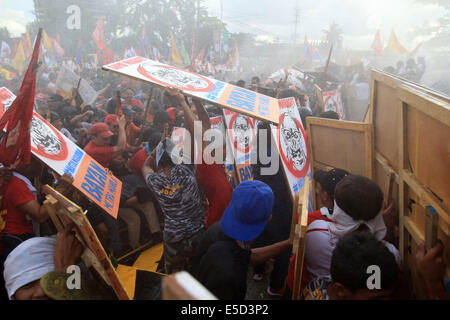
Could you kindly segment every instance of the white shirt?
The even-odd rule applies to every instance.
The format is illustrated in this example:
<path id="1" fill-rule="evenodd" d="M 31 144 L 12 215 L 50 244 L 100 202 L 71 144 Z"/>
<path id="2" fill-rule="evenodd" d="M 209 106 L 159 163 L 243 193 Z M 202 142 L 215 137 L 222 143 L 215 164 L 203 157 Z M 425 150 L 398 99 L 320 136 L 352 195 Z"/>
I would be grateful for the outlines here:
<path id="1" fill-rule="evenodd" d="M 307 230 L 305 253 L 305 262 L 308 281 L 320 276 L 329 276 L 332 257 L 333 252 L 339 239 L 332 234 L 329 230 L 329 226 L 330 222 L 323 220 L 316 220 L 310 224 Z M 400 257 L 398 249 L 390 243 L 385 241 L 382 241 L 388 249 L 395 257 L 397 264 L 400 265 Z"/>

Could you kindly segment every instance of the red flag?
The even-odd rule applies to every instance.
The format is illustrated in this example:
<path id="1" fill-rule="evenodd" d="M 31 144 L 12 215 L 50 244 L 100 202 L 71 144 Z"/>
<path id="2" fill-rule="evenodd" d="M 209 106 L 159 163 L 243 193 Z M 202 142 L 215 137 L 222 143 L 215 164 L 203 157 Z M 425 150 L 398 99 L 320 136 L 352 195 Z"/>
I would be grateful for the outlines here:
<path id="1" fill-rule="evenodd" d="M 38 60 L 40 49 L 42 29 L 39 30 L 32 57 L 24 78 L 21 88 L 17 97 L 9 108 L 0 120 L 0 133 L 7 126 L 7 130 L 0 143 L 0 163 L 9 168 L 14 169 L 22 167 L 30 163 L 31 150 L 30 139 L 30 129 L 33 113 L 36 82 L 36 77 L 38 66 Z"/>
<path id="2" fill-rule="evenodd" d="M 112 49 L 108 47 L 107 46 L 104 52 L 103 59 L 103 64 L 109 64 L 114 62 L 114 55 Z"/>
<path id="3" fill-rule="evenodd" d="M 380 33 L 378 29 L 374 39 L 372 46 L 372 48 L 378 56 L 382 56 L 383 54 L 382 55 L 383 48 Z"/>
<path id="4" fill-rule="evenodd" d="M 55 39 L 49 37 L 55 51 L 57 55 L 61 58 L 65 55 L 65 51 L 64 50 L 59 43 L 58 37 Z"/>
<path id="5" fill-rule="evenodd" d="M 102 51 L 106 48 L 107 45 L 106 40 L 104 35 L 103 24 L 103 20 L 101 17 L 94 32 L 92 35 L 92 37 L 99 50 Z"/>

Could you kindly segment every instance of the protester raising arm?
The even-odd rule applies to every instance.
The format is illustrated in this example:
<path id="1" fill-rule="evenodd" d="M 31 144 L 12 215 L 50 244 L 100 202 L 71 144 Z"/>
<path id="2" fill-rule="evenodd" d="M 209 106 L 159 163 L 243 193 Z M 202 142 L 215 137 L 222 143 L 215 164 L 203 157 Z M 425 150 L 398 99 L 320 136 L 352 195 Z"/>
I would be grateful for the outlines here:
<path id="1" fill-rule="evenodd" d="M 181 90 L 174 88 L 166 88 L 167 93 L 177 100 L 179 104 L 180 104 L 184 111 L 185 127 L 188 131 L 190 133 L 191 141 L 191 151 L 196 150 L 194 148 L 194 142 L 195 138 L 194 133 L 194 123 L 196 119 L 196 118 L 191 108 L 189 107 Z M 195 152 L 191 152 L 192 156 Z"/>
<path id="2" fill-rule="evenodd" d="M 149 173 L 153 173 L 155 172 L 153 168 L 155 168 L 155 161 L 157 149 L 157 148 L 158 147 L 154 148 L 151 154 L 147 159 L 144 164 L 142 168 L 142 174 L 145 179 Z M 165 141 L 168 135 L 168 124 L 166 124 L 164 128 L 164 132 L 161 139 L 161 143 Z"/>
<path id="3" fill-rule="evenodd" d="M 89 110 L 84 113 L 73 117 L 70 121 L 71 126 L 72 125 L 75 125 L 77 122 L 82 121 L 85 117 L 89 116 L 93 116 L 94 114 L 95 113 L 91 110 Z"/>
<path id="4" fill-rule="evenodd" d="M 125 116 L 122 116 L 119 120 L 119 129 L 118 142 L 116 146 L 114 148 L 114 153 L 120 152 L 125 150 L 127 146 L 126 139 L 126 134 L 125 130 L 126 124 L 126 120 Z"/>

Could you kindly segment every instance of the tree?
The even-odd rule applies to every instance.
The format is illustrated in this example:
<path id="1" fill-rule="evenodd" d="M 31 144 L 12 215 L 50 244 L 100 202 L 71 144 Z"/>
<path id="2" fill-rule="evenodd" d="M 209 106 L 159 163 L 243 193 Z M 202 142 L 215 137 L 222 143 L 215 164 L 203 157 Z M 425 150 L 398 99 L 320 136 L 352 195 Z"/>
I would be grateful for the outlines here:
<path id="1" fill-rule="evenodd" d="M 342 33 L 343 35 L 343 31 L 342 29 L 338 24 L 333 21 L 329 26 L 329 30 L 325 29 L 321 31 L 324 33 L 325 40 L 329 46 L 333 46 L 338 49 L 342 48 L 343 38 Z"/>
<path id="2" fill-rule="evenodd" d="M 411 32 L 409 33 L 409 37 L 411 40 L 417 36 L 421 36 L 428 37 L 427 46 L 435 48 L 440 48 L 448 50 L 448 43 L 450 43 L 450 2 L 447 0 L 415 0 L 417 3 L 438 5 L 444 9 L 444 15 L 440 19 L 436 21 L 438 23 L 427 23 L 421 26 L 416 28 Z"/>
<path id="3" fill-rule="evenodd" d="M 0 27 L 0 45 L 2 40 L 3 41 L 4 41 L 9 43 L 10 41 L 10 35 L 9 31 L 6 27 L 2 27 L 1 29 Z"/>

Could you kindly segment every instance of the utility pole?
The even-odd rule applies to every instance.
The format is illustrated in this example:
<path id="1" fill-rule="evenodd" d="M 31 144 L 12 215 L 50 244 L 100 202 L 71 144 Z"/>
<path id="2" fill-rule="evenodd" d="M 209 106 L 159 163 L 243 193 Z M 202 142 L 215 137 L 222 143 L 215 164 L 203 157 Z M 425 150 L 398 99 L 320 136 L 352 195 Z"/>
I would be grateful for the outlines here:
<path id="1" fill-rule="evenodd" d="M 298 43 L 297 42 L 297 30 L 299 22 L 300 14 L 300 9 L 297 1 L 295 8 L 295 21 L 294 38 L 294 44 Z"/>

